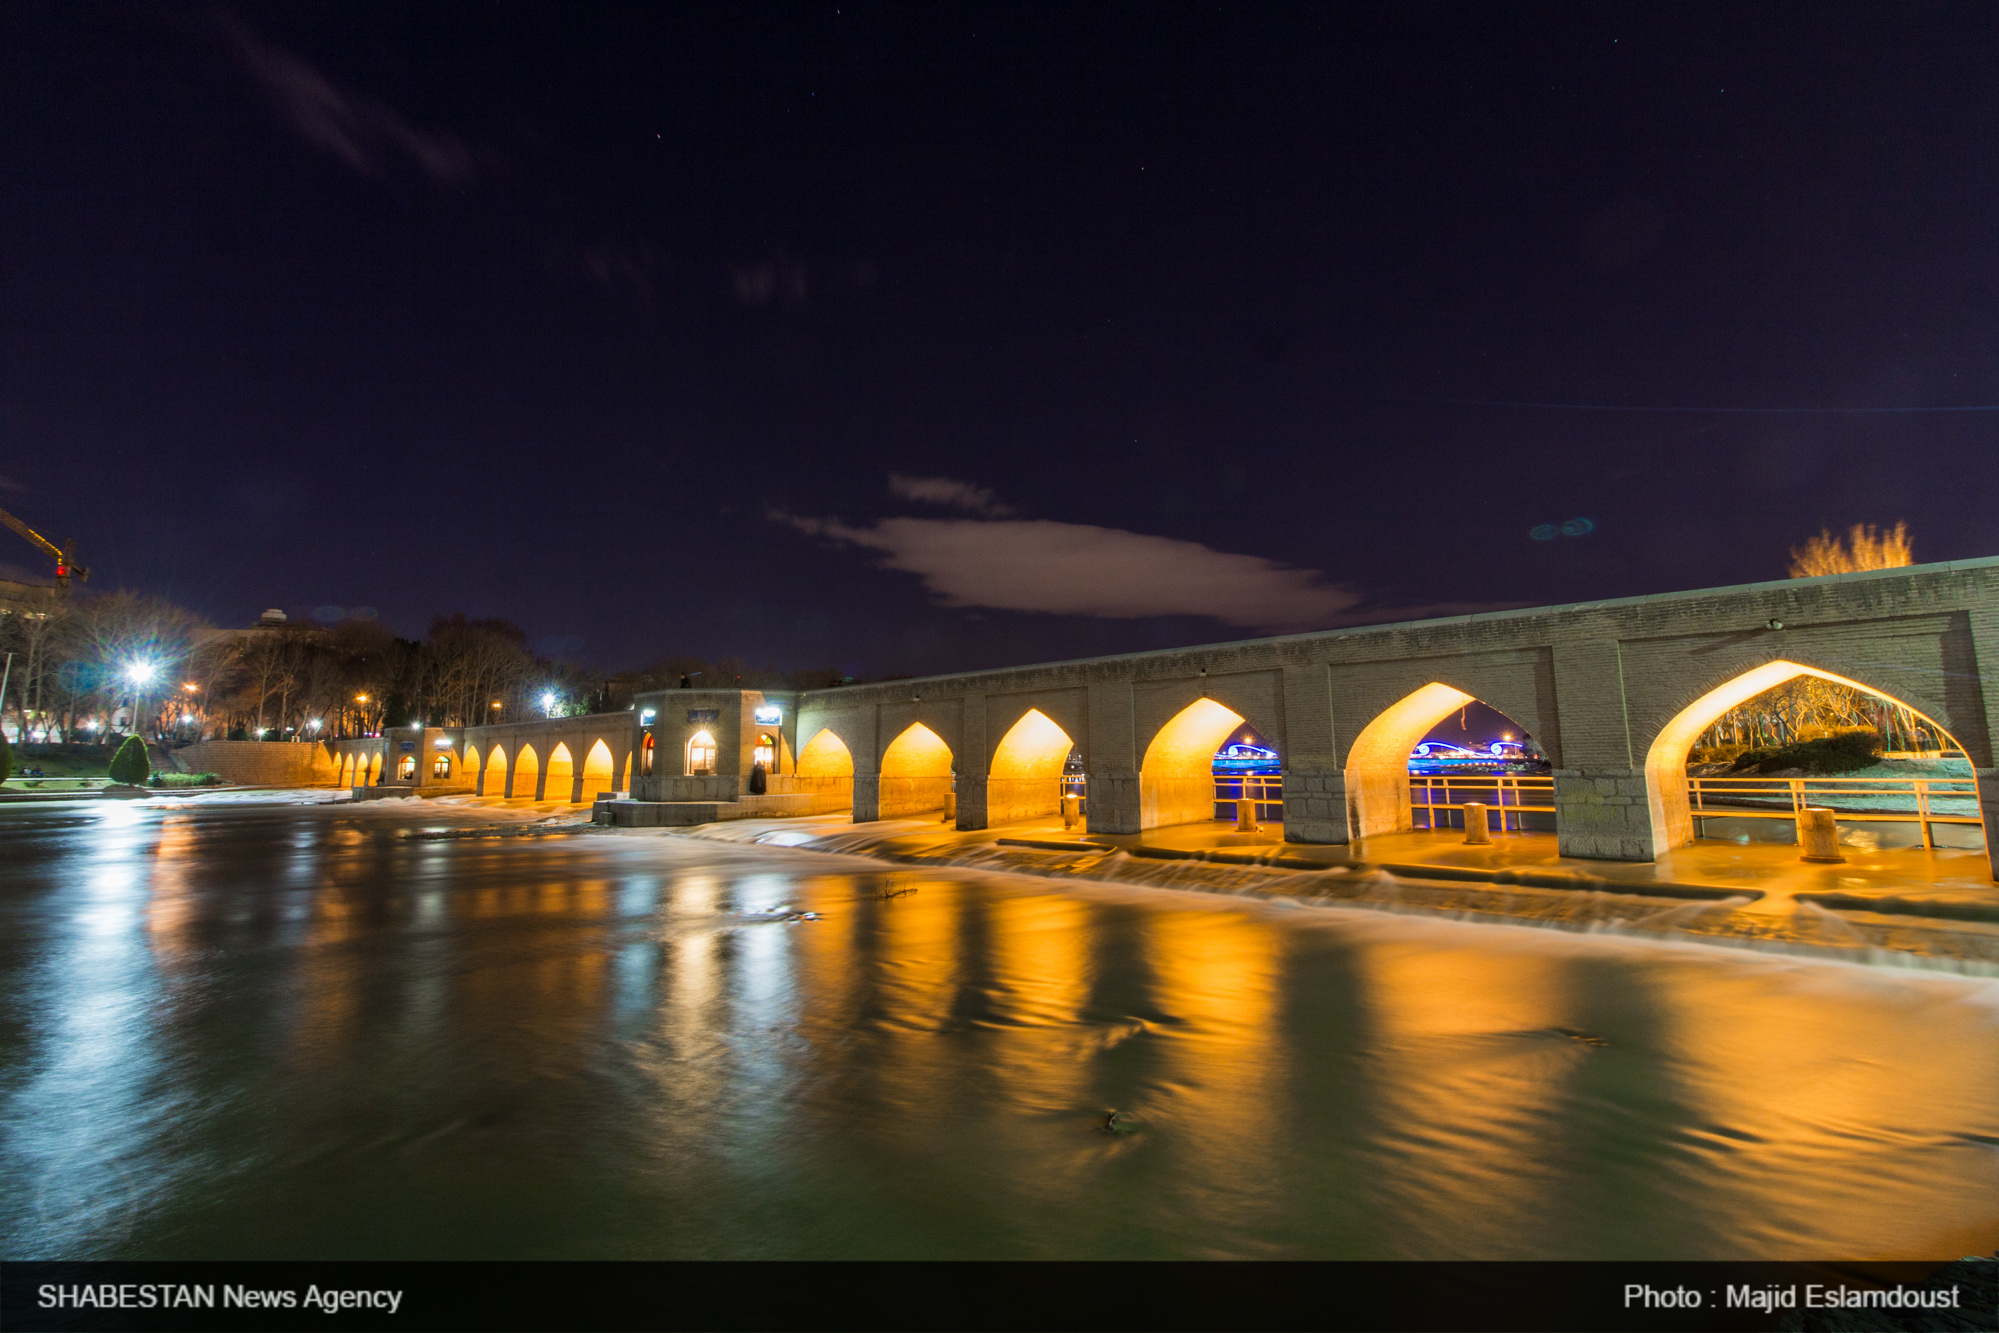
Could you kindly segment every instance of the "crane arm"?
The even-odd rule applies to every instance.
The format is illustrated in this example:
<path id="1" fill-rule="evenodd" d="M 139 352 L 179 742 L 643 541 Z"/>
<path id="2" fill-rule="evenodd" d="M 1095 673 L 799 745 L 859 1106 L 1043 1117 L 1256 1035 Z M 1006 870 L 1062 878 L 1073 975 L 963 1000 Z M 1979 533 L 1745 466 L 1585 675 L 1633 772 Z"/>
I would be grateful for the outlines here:
<path id="1" fill-rule="evenodd" d="M 16 517 L 3 509 L 0 509 L 0 522 L 4 524 L 49 555 L 59 560 L 65 558 L 62 550 L 41 536 Z"/>

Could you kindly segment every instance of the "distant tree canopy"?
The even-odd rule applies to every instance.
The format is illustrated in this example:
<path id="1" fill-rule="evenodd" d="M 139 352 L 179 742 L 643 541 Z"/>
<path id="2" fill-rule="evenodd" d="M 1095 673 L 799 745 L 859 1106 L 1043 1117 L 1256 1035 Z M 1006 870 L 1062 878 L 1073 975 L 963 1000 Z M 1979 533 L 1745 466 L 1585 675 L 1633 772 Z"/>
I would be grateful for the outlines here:
<path id="1" fill-rule="evenodd" d="M 79 596 L 46 615 L 0 614 L 0 650 L 15 653 L 0 712 L 21 737 L 37 741 L 111 738 L 129 707 L 140 706 L 139 731 L 193 740 L 204 736 L 277 740 L 368 734 L 412 722 L 459 725 L 623 710 L 637 691 L 677 687 L 684 676 L 697 686 L 729 688 L 816 688 L 843 683 L 838 668 L 799 671 L 687 656 L 662 658 L 642 670 L 608 675 L 534 654 L 526 630 L 504 619 L 436 615 L 423 639 L 400 639 L 376 619 L 346 619 L 329 626 L 303 620 L 222 632 L 163 599 L 121 592 Z M 154 667 L 153 679 L 135 693 L 129 669 L 138 663 Z"/>
<path id="2" fill-rule="evenodd" d="M 1870 524 L 1856 524 L 1842 537 L 1833 535 L 1827 528 L 1790 551 L 1789 578 L 1803 578 L 1868 570 L 1908 566 L 1913 563 L 1912 547 L 1905 522 L 1898 522 L 1891 531 L 1879 531 Z"/>

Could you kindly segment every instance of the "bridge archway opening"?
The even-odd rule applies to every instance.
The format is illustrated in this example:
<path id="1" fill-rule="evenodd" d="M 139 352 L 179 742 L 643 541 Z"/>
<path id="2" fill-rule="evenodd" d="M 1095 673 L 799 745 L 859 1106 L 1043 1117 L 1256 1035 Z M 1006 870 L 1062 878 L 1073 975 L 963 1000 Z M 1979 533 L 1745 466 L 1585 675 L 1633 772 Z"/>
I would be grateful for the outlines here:
<path id="1" fill-rule="evenodd" d="M 1972 767 L 1964 760 L 1962 747 L 1946 728 L 1908 703 L 1866 684 L 1820 669 L 1781 659 L 1752 669 L 1699 696 L 1663 727 L 1647 751 L 1644 767 L 1654 856 L 1694 843 L 1700 832 L 1694 813 L 1688 764 L 1695 744 L 1729 713 L 1807 676 L 1882 702 L 1906 720 L 1897 730 L 1910 732 L 1917 743 L 1932 742 L 1938 754 L 1956 754 L 1956 761 L 1938 758 L 1912 766 L 1906 790 L 1901 783 L 1849 782 L 1844 789 L 1837 776 L 1807 780 L 1800 796 L 1810 804 L 1871 813 L 1863 808 L 1909 805 L 1909 819 L 1841 820 L 1840 842 L 1873 850 L 1893 846 L 1944 846 L 1961 850 L 1982 849 L 1989 845 L 1982 822 Z M 1751 801 L 1766 795 L 1741 778 L 1700 777 L 1703 810 L 1749 804 L 1740 795 L 1752 791 Z M 1776 841 L 1795 830 L 1787 817 L 1706 816 L 1751 829 L 1731 841 Z M 1768 803 L 1789 793 L 1772 783 Z M 1914 781 L 1923 780 L 1926 790 L 1916 799 Z M 1778 834 L 1779 839 L 1756 834 L 1765 827 Z M 1937 819 L 1918 819 L 1918 807 Z"/>
<path id="2" fill-rule="evenodd" d="M 1255 806 L 1255 819 L 1264 824 L 1281 824 L 1283 816 L 1281 757 L 1276 747 L 1247 721 L 1226 736 L 1212 759 L 1214 782 L 1214 820 L 1236 821 L 1244 799 Z"/>
<path id="3" fill-rule="evenodd" d="M 953 784 L 953 756 L 946 742 L 924 724 L 912 723 L 885 749 L 880 766 L 879 817 L 887 819 L 943 809 Z"/>
<path id="4" fill-rule="evenodd" d="M 1247 719 L 1212 699 L 1202 698 L 1187 706 L 1164 725 L 1148 745 L 1140 767 L 1140 829 L 1210 821 L 1215 818 L 1217 789 L 1215 766 L 1217 752 Z"/>
<path id="5" fill-rule="evenodd" d="M 523 744 L 517 753 L 511 775 L 511 779 L 506 795 L 515 798 L 535 799 L 540 766 L 539 758 L 531 744 Z"/>
<path id="6" fill-rule="evenodd" d="M 583 770 L 582 803 L 592 804 L 598 796 L 614 789 L 615 782 L 614 762 L 607 744 L 600 738 L 591 747 L 586 756 Z"/>
<path id="7" fill-rule="evenodd" d="M 486 753 L 484 766 L 480 771 L 478 791 L 480 795 L 505 796 L 508 771 L 508 759 L 503 746 L 496 743 Z"/>
<path id="8" fill-rule="evenodd" d="M 715 775 L 718 751 L 717 743 L 710 732 L 703 730 L 696 732 L 686 743 L 686 776 L 708 776 Z"/>
<path id="9" fill-rule="evenodd" d="M 543 800 L 567 803 L 571 801 L 575 774 L 573 757 L 565 742 L 557 742 L 550 753 L 543 782 Z"/>
<path id="10" fill-rule="evenodd" d="M 1012 726 L 994 750 L 987 783 L 987 826 L 1045 817 L 1059 812 L 1065 766 L 1075 743 L 1059 725 L 1038 710 L 1031 709 Z"/>
<path id="11" fill-rule="evenodd" d="M 794 791 L 809 793 L 825 801 L 824 807 L 815 802 L 815 809 L 851 808 L 854 770 L 851 753 L 845 743 L 831 730 L 822 727 L 797 754 L 794 773 L 785 779 L 785 786 Z"/>
<path id="12" fill-rule="evenodd" d="M 1528 733 L 1503 712 L 1452 686 L 1432 681 L 1390 706 L 1363 728 L 1348 754 L 1345 772 L 1350 834 L 1354 839 L 1412 830 L 1421 816 L 1423 828 L 1463 828 L 1462 806 L 1469 800 L 1486 804 L 1507 831 L 1552 832 L 1552 779 Z M 1421 801 L 1414 799 L 1412 783 L 1421 788 Z M 1528 807 L 1519 814 L 1501 812 L 1520 806 Z"/>

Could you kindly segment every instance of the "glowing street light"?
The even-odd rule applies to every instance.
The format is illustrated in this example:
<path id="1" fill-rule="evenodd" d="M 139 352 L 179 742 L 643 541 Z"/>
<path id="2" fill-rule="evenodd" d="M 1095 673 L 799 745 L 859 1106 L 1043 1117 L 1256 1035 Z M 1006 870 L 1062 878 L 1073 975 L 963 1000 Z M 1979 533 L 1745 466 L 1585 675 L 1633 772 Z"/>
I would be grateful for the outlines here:
<path id="1" fill-rule="evenodd" d="M 321 719 L 315 718 L 309 721 L 309 727 L 315 731 L 319 729 L 321 725 Z"/>
<path id="2" fill-rule="evenodd" d="M 543 694 L 542 699 L 542 703 L 548 716 L 553 717 L 553 709 L 555 702 L 555 696 L 551 691 Z"/>
<path id="3" fill-rule="evenodd" d="M 125 675 L 137 685 L 143 685 L 149 683 L 157 673 L 157 667 L 152 662 L 136 661 L 127 666 Z"/>

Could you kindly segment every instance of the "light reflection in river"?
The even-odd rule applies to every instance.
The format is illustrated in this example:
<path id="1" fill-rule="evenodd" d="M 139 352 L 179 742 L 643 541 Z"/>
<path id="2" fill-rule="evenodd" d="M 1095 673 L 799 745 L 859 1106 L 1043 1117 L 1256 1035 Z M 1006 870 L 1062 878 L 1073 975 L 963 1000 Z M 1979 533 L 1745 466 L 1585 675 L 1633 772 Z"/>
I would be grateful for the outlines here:
<path id="1" fill-rule="evenodd" d="M 1676 947 L 973 873 L 917 872 L 802 852 L 656 837 L 420 841 L 393 808 L 99 805 L 7 809 L 0 895 L 0 982 L 12 1022 L 0 1032 L 0 1256 L 756 1256 L 1954 1256 L 1999 1242 L 1999 1004 L 1994 983 Z M 1137 1115 L 1136 1135 L 1099 1132 L 1108 1107 Z"/>

